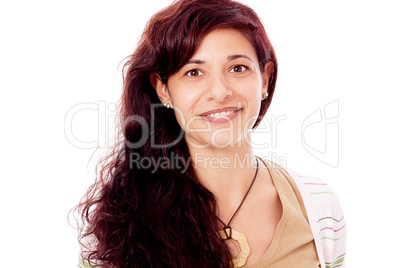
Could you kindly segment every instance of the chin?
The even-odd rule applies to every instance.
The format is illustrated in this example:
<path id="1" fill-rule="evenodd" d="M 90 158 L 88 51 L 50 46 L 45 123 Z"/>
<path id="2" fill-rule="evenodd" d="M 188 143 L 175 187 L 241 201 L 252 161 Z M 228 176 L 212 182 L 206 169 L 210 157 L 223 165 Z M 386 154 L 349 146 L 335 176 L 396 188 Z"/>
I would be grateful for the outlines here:
<path id="1" fill-rule="evenodd" d="M 241 142 L 243 142 L 243 136 L 235 135 L 230 135 L 227 133 L 222 133 L 210 138 L 209 143 L 211 148 L 218 148 L 220 149 L 230 147 L 241 147 L 240 141 Z"/>

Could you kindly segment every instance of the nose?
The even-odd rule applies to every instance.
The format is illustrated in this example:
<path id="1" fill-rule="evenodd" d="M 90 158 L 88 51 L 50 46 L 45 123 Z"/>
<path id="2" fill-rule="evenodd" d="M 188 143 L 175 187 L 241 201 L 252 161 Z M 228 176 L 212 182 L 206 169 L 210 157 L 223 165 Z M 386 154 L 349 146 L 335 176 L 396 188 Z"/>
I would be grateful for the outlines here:
<path id="1" fill-rule="evenodd" d="M 210 76 L 210 80 L 208 85 L 208 89 L 206 93 L 206 97 L 208 101 L 212 101 L 213 100 L 217 102 L 221 102 L 233 95 L 233 92 L 231 86 L 228 82 L 223 75 L 221 75 L 215 74 L 217 75 L 212 75 Z"/>

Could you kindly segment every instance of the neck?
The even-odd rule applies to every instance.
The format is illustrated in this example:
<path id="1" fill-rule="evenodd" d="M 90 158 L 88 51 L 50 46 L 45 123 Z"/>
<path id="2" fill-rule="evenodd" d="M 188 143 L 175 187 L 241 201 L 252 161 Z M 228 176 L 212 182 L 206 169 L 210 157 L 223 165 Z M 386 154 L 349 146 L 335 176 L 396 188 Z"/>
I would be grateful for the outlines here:
<path id="1" fill-rule="evenodd" d="M 189 151 L 196 174 L 199 181 L 206 188 L 213 193 L 218 203 L 233 204 L 233 207 L 237 207 L 239 203 L 243 198 L 251 183 L 255 174 L 257 165 L 257 160 L 255 155 L 251 146 L 246 144 L 243 146 L 237 147 L 236 145 L 219 149 L 217 148 L 204 148 L 202 149 L 189 147 Z"/>

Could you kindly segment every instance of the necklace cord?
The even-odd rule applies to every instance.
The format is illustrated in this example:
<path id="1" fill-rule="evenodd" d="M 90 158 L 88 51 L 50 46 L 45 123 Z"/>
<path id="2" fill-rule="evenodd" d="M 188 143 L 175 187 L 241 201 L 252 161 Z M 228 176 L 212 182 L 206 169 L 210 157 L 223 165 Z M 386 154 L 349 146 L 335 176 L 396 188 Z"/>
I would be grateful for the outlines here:
<path id="1" fill-rule="evenodd" d="M 225 229 L 230 228 L 231 228 L 230 225 L 235 216 L 243 204 L 253 185 L 256 179 L 258 172 L 259 168 L 259 164 L 258 157 L 256 157 L 257 161 L 257 167 L 256 172 L 253 179 L 251 184 L 237 209 L 236 210 L 229 221 L 228 224 L 226 224 L 218 217 L 217 217 L 220 222 L 224 225 L 224 228 L 223 228 L 226 234 L 227 234 L 225 230 Z M 231 233 L 230 236 L 227 235 L 229 239 L 231 235 Z"/>

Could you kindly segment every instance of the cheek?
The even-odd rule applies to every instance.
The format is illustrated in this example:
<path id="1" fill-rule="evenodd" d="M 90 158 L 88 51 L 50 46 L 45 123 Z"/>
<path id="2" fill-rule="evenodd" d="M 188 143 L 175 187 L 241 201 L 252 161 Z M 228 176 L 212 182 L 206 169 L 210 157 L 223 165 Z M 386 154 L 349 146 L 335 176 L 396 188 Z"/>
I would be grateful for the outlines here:
<path id="1" fill-rule="evenodd" d="M 259 86 L 258 82 L 254 80 L 255 81 L 249 81 L 249 83 L 242 84 L 242 96 L 247 103 L 247 114 L 245 114 L 245 119 L 247 123 L 253 125 L 259 114 L 261 106 L 262 95 L 261 86 Z"/>
<path id="2" fill-rule="evenodd" d="M 187 87 L 185 88 L 177 88 L 171 91 L 171 95 L 173 102 L 176 119 L 180 126 L 184 129 L 189 126 L 188 125 L 191 121 L 193 116 L 195 116 L 197 111 L 193 110 L 199 98 L 199 94 L 197 94 L 196 90 L 192 90 L 192 89 Z"/>
<path id="3" fill-rule="evenodd" d="M 174 104 L 177 109 L 180 109 L 183 114 L 187 117 L 192 116 L 194 106 L 197 101 L 198 97 L 194 92 L 191 92 L 191 90 L 188 90 L 171 97 L 173 97 Z"/>
<path id="4" fill-rule="evenodd" d="M 236 87 L 239 94 L 243 96 L 243 97 L 248 103 L 248 105 L 254 105 L 261 100 L 261 97 L 262 93 L 261 88 L 255 79 L 254 81 L 245 81 L 241 83 L 238 83 Z"/>
<path id="5" fill-rule="evenodd" d="M 188 113 L 189 111 L 194 105 L 198 100 L 200 98 L 200 94 L 202 91 L 203 86 L 202 83 L 192 83 L 179 82 L 175 83 L 172 83 L 171 87 L 170 88 L 170 93 L 173 100 L 175 106 L 180 108 Z"/>

